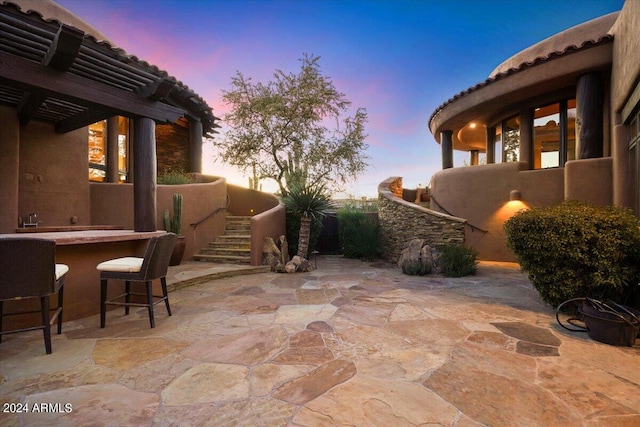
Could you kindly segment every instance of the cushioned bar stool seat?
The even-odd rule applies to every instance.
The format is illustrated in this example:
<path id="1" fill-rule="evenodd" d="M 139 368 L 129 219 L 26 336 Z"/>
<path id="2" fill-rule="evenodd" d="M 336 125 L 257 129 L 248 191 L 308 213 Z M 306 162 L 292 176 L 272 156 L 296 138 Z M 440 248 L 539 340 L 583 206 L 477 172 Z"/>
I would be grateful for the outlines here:
<path id="1" fill-rule="evenodd" d="M 46 239 L 18 238 L 9 237 L 0 239 L 0 257 L 2 264 L 0 271 L 0 342 L 3 335 L 34 330 L 42 329 L 44 337 L 46 354 L 52 354 L 50 327 L 57 321 L 57 333 L 61 334 L 62 329 L 63 295 L 65 274 L 70 270 L 66 264 L 55 263 L 55 241 Z M 3 331 L 2 322 L 3 317 L 39 313 L 41 317 L 41 323 L 35 326 Z M 39 297 L 41 310 L 37 311 L 21 311 L 8 313 L 4 313 L 4 301 Z M 50 296 L 58 293 L 57 307 L 52 310 L 50 306 Z"/>
<path id="2" fill-rule="evenodd" d="M 140 307 L 147 307 L 151 328 L 155 328 L 154 309 L 155 304 L 164 302 L 169 316 L 171 316 L 166 280 L 169 262 L 176 238 L 176 234 L 168 233 L 150 239 L 144 258 L 134 257 L 124 257 L 110 260 L 100 263 L 96 268 L 100 271 L 101 285 L 101 328 L 105 328 L 106 318 L 106 305 L 121 305 L 125 307 L 125 315 L 129 315 L 129 307 L 133 306 Z M 125 280 L 125 292 L 111 299 L 107 299 L 108 279 Z M 145 284 L 145 293 L 131 292 L 131 282 L 141 282 Z M 153 295 L 152 282 L 157 279 L 161 280 L 162 295 Z M 131 296 L 145 296 L 144 302 L 131 302 Z"/>

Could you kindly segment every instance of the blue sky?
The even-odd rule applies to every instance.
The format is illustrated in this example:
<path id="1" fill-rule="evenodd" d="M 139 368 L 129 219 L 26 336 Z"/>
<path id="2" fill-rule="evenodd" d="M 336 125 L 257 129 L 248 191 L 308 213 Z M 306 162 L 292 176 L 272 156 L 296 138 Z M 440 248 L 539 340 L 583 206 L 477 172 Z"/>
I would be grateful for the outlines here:
<path id="1" fill-rule="evenodd" d="M 250 0 L 56 0 L 62 5 L 110 37 L 116 46 L 166 71 L 205 98 L 219 118 L 229 111 L 222 101 L 222 90 L 230 88 L 231 78 L 239 71 L 256 81 L 270 81 L 274 71 L 297 72 L 303 53 L 319 56 L 322 71 L 353 104 L 353 108 L 364 107 L 368 111 L 367 139 L 370 168 L 358 180 L 347 185 L 347 195 L 376 197 L 378 183 L 391 176 L 402 176 L 406 189 L 428 183 L 432 175 L 441 169 L 440 147 L 429 132 L 428 120 L 434 110 L 452 96 L 486 79 L 495 67 L 517 52 L 564 29 L 622 8 L 624 0 L 392 0 L 388 1 Z M 226 177 L 232 183 L 247 185 L 247 179 L 218 160 L 213 149 L 206 149 L 203 170 Z M 455 166 L 462 166 L 469 153 L 455 153 Z M 265 190 L 276 189 L 265 183 Z"/>

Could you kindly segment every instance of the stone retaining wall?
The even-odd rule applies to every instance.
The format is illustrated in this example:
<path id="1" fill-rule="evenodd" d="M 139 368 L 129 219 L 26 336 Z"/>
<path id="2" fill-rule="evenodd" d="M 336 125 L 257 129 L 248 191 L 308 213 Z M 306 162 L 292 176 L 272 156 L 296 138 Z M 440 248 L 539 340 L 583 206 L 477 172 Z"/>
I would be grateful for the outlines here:
<path id="1" fill-rule="evenodd" d="M 416 238 L 425 239 L 428 244 L 433 245 L 448 243 L 465 243 L 464 231 L 466 220 L 427 209 L 402 199 L 402 177 L 391 177 L 381 183 L 378 188 L 379 202 L 378 213 L 383 249 L 382 256 L 388 261 L 397 262 L 401 252 L 407 242 Z"/>

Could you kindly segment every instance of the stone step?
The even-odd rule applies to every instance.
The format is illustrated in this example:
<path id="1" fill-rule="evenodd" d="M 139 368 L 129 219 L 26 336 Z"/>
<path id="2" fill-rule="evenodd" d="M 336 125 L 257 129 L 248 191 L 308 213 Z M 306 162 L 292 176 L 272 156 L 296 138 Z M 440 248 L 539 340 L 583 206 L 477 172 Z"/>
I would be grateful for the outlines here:
<path id="1" fill-rule="evenodd" d="M 225 235 L 219 236 L 205 248 L 201 249 L 200 253 L 194 256 L 194 260 L 201 261 L 223 263 L 246 264 L 250 264 L 251 238 L 250 224 L 251 216 L 240 216 L 228 215 L 226 218 L 226 224 Z"/>
<path id="2" fill-rule="evenodd" d="M 250 255 L 244 256 L 236 256 L 214 255 L 202 254 L 198 254 L 194 256 L 194 260 L 199 261 L 212 262 L 223 263 L 246 264 L 250 263 Z"/>
<path id="3" fill-rule="evenodd" d="M 251 250 L 250 248 L 237 248 L 227 247 L 223 246 L 211 247 L 211 243 L 209 248 L 203 248 L 200 252 L 200 254 L 213 255 L 223 255 L 240 256 L 250 254 Z"/>

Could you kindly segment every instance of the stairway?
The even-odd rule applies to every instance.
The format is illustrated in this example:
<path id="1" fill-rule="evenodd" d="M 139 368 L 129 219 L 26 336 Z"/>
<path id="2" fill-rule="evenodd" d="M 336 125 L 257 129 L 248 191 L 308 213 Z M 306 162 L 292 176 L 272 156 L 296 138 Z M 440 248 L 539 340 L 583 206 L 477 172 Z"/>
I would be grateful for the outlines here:
<path id="1" fill-rule="evenodd" d="M 193 259 L 197 261 L 204 261 L 217 263 L 250 264 L 251 237 L 250 232 L 250 216 L 232 216 L 228 215 L 226 218 L 226 227 L 225 234 L 217 237 L 207 248 L 201 249 L 200 253 L 195 255 Z"/>

